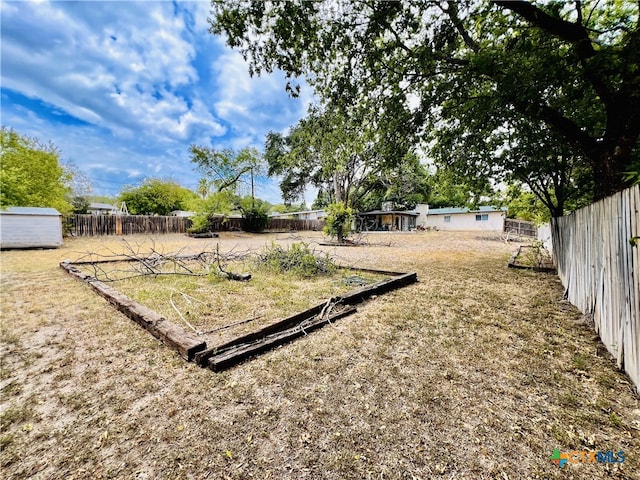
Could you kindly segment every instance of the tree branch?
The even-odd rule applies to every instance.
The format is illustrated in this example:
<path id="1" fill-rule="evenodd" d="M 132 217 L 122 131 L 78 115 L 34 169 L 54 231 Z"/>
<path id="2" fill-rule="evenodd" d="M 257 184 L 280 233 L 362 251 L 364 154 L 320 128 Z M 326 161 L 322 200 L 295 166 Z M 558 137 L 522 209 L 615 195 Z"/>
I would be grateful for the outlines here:
<path id="1" fill-rule="evenodd" d="M 218 192 L 220 192 L 229 187 L 233 185 L 238 181 L 241 176 L 250 171 L 252 167 L 245 167 L 245 168 L 239 171 L 234 177 L 222 182 L 218 187 Z"/>
<path id="2" fill-rule="evenodd" d="M 480 47 L 478 43 L 471 37 L 464 27 L 461 20 L 458 16 L 458 11 L 456 2 L 450 2 L 447 8 L 440 6 L 443 12 L 447 13 L 456 29 L 462 37 L 465 43 L 474 53 L 478 53 L 480 51 Z"/>
<path id="3" fill-rule="evenodd" d="M 504 0 L 494 0 L 493 3 L 509 10 L 519 15 L 530 23 L 559 38 L 578 45 L 578 51 L 581 57 L 588 58 L 595 54 L 587 29 L 581 24 L 566 21 L 552 16 L 546 13 L 536 6 L 523 0 L 512 1 Z"/>

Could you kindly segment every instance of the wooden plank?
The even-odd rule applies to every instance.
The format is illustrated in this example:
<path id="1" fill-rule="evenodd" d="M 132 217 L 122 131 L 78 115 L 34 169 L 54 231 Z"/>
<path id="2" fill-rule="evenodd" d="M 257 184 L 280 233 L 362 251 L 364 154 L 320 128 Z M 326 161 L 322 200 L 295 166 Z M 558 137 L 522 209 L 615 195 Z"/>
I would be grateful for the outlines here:
<path id="1" fill-rule="evenodd" d="M 629 244 L 629 253 L 630 263 L 629 267 L 630 275 L 629 283 L 630 305 L 630 316 L 628 324 L 625 329 L 625 342 L 624 347 L 625 351 L 624 364 L 625 369 L 636 386 L 636 391 L 640 393 L 640 244 L 633 247 Z M 629 189 L 628 201 L 629 223 L 628 242 L 630 238 L 640 236 L 640 184 Z"/>
<path id="2" fill-rule="evenodd" d="M 237 364 L 250 357 L 260 354 L 291 341 L 323 326 L 329 323 L 356 312 L 356 307 L 349 306 L 344 309 L 331 315 L 327 318 L 322 317 L 314 320 L 303 326 L 299 324 L 289 329 L 277 332 L 257 341 L 239 345 L 237 347 L 215 355 L 208 359 L 208 364 L 209 368 L 215 371 L 220 371 Z"/>
<path id="3" fill-rule="evenodd" d="M 196 352 L 206 349 L 206 343 L 194 335 L 186 331 L 150 309 L 122 294 L 112 287 L 88 275 L 83 273 L 68 262 L 63 262 L 59 265 L 71 275 L 87 284 L 110 303 L 118 310 L 147 330 L 154 336 L 176 351 L 184 358 L 189 361 L 193 360 Z"/>
<path id="4" fill-rule="evenodd" d="M 284 330 L 321 312 L 327 302 L 325 301 L 310 308 L 253 332 L 216 347 L 217 352 L 235 345 L 252 341 L 278 331 Z M 374 295 L 385 293 L 417 281 L 417 274 L 413 272 L 389 279 L 380 281 L 352 291 L 344 295 L 339 297 L 344 304 L 357 304 Z"/>

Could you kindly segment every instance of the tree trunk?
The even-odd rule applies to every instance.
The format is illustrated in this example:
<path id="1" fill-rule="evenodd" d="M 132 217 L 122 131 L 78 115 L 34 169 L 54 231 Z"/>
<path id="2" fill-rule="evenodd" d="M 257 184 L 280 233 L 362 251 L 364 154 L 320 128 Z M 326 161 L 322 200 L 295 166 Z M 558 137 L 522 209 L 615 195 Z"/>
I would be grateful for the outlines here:
<path id="1" fill-rule="evenodd" d="M 612 151 L 608 150 L 601 153 L 600 155 L 592 165 L 594 185 L 594 201 L 598 201 L 619 191 L 623 190 L 625 186 L 623 176 L 625 165 L 629 158 L 629 154 L 622 151 L 626 149 L 615 146 Z"/>

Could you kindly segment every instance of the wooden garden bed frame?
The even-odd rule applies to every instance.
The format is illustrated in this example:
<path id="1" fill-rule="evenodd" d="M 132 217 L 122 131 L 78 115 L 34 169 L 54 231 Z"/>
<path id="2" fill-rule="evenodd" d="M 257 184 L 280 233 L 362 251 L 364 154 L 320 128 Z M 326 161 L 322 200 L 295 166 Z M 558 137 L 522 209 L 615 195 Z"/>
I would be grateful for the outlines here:
<path id="1" fill-rule="evenodd" d="M 66 260 L 60 263 L 60 267 L 72 276 L 88 285 L 117 309 L 187 360 L 217 372 L 235 365 L 255 355 L 265 352 L 355 312 L 355 305 L 361 303 L 375 295 L 380 295 L 417 282 L 417 276 L 415 272 L 406 273 L 339 266 L 339 268 L 387 275 L 391 277 L 329 299 L 308 309 L 290 316 L 250 333 L 218 345 L 209 345 L 200 337 L 175 324 L 151 309 L 135 301 L 93 276 L 84 273 L 76 266 L 95 262 L 74 262 Z M 123 260 L 100 260 L 94 263 L 119 262 Z"/>
<path id="2" fill-rule="evenodd" d="M 508 262 L 508 268 L 531 270 L 536 272 L 557 273 L 557 270 L 548 252 L 540 247 L 528 245 L 521 245 Z M 522 263 L 520 258 L 527 255 L 525 252 L 531 250 L 537 250 L 539 253 L 539 260 L 533 264 L 529 264 L 528 262 Z"/>

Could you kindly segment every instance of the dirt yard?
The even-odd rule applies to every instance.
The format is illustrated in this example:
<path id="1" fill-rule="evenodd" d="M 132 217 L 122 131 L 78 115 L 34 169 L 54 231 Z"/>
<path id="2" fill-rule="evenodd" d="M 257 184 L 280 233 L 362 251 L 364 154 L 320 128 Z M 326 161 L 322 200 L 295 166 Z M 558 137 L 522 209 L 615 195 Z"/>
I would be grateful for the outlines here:
<path id="1" fill-rule="evenodd" d="M 59 250 L 7 251 L 1 252 L 1 409 L 0 466 L 4 479 L 105 478 L 150 479 L 405 479 L 640 478 L 640 403 L 626 376 L 617 371 L 611 358 L 581 314 L 562 298 L 562 286 L 554 275 L 505 268 L 516 247 L 482 234 L 426 232 L 408 234 L 370 234 L 364 247 L 318 247 L 323 236 L 313 233 L 266 235 L 223 234 L 219 240 L 221 251 L 255 249 L 274 241 L 285 244 L 303 240 L 334 255 L 339 261 L 356 266 L 418 272 L 419 283 L 374 299 L 358 307 L 358 313 L 220 374 L 186 362 L 57 266 L 64 259 L 76 260 L 88 253 L 121 251 L 122 238 L 69 239 Z M 549 460 L 556 448 L 561 452 L 624 452 L 624 463 L 569 463 L 561 469 Z M 215 245 L 216 240 L 169 235 L 151 239 L 162 251 L 197 252 Z M 142 244 L 150 239 L 126 236 L 127 244 Z"/>

